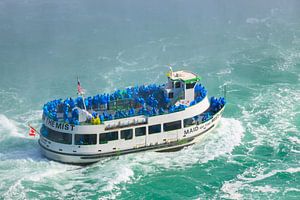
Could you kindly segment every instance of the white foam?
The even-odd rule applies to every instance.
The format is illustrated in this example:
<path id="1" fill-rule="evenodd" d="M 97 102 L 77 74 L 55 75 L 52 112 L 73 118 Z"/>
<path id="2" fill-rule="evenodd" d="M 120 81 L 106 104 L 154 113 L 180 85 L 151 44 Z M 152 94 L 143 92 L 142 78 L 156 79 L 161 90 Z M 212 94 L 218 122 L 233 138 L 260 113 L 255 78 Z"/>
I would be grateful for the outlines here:
<path id="1" fill-rule="evenodd" d="M 45 183 L 49 178 L 54 179 L 51 181 L 53 189 L 59 191 L 63 199 L 68 196 L 73 195 L 77 193 L 76 197 L 79 199 L 84 199 L 91 195 L 95 195 L 95 192 L 102 194 L 100 199 L 114 199 L 120 194 L 121 190 L 125 188 L 125 183 L 130 183 L 134 180 L 138 180 L 137 177 L 134 177 L 134 170 L 138 164 L 133 161 L 132 155 L 127 155 L 119 157 L 115 157 L 104 159 L 97 163 L 84 167 L 77 169 L 62 166 L 61 169 L 54 165 L 54 172 L 49 171 L 47 166 L 47 170 L 43 172 L 37 172 L 37 175 L 41 173 L 42 177 L 40 181 L 38 176 L 34 176 L 33 181 L 37 181 Z M 78 188 L 80 188 L 81 193 L 78 193 Z M 61 182 L 67 183 L 62 185 Z"/>
<path id="2" fill-rule="evenodd" d="M 244 41 L 248 41 L 249 39 L 250 38 L 240 36 L 236 36 L 237 39 Z"/>
<path id="3" fill-rule="evenodd" d="M 98 56 L 97 59 L 99 60 L 106 61 L 110 61 L 112 59 L 110 57 L 102 56 Z"/>
<path id="4" fill-rule="evenodd" d="M 253 191 L 257 192 L 268 193 L 278 193 L 279 191 L 278 189 L 274 188 L 273 189 L 270 185 L 266 185 L 264 186 L 256 186 Z"/>
<path id="5" fill-rule="evenodd" d="M 205 140 L 199 145 L 204 147 L 204 153 L 202 157 L 200 158 L 200 162 L 206 162 L 215 158 L 222 155 L 229 154 L 233 151 L 234 148 L 240 144 L 245 131 L 240 121 L 230 118 L 222 118 L 220 122 L 220 126 L 213 132 L 209 135 L 208 135 L 206 140 Z"/>
<path id="6" fill-rule="evenodd" d="M 269 193 L 273 193 L 280 192 L 276 189 L 270 187 L 272 186 L 259 186 L 251 187 L 251 184 L 255 182 L 263 180 L 273 176 L 279 173 L 296 173 L 300 172 L 300 167 L 296 168 L 289 168 L 281 170 L 273 170 L 267 173 L 264 173 L 265 170 L 259 167 L 257 168 L 250 167 L 250 168 L 240 175 L 238 175 L 236 179 L 229 181 L 225 181 L 224 185 L 223 183 L 221 190 L 226 194 L 221 195 L 225 198 L 238 199 L 243 199 L 243 195 L 238 191 L 247 188 L 245 187 L 253 188 L 250 190 L 256 190 L 262 192 Z M 249 174 L 256 177 L 254 177 L 248 178 Z"/>
<path id="7" fill-rule="evenodd" d="M 229 67 L 231 68 L 227 68 L 223 69 L 216 73 L 218 75 L 224 75 L 231 74 L 233 69 L 234 68 Z"/>
<path id="8" fill-rule="evenodd" d="M 27 112 L 16 116 L 14 120 L 18 122 L 18 125 L 22 127 L 24 130 L 28 129 L 28 124 L 29 124 L 37 128 L 38 127 L 40 126 L 42 118 L 42 111 L 40 110 L 32 110 Z"/>
<path id="9" fill-rule="evenodd" d="M 134 174 L 133 170 L 130 167 L 126 166 L 125 166 L 121 168 L 117 170 L 119 171 L 118 172 L 117 175 L 110 180 L 108 181 L 108 185 L 102 190 L 107 191 L 111 191 L 115 189 L 116 189 L 117 185 L 121 183 L 125 183 L 130 181 Z"/>
<path id="10" fill-rule="evenodd" d="M 263 146 L 270 147 L 276 151 L 286 139 L 295 144 L 299 144 L 300 142 L 299 137 L 293 133 L 299 132 L 296 124 L 293 119 L 297 118 L 297 105 L 294 103 L 300 101 L 300 93 L 299 89 L 288 84 L 276 84 L 272 85 L 262 86 L 253 91 L 253 98 L 248 102 L 249 106 L 240 106 L 242 113 L 241 119 L 246 126 L 247 134 L 252 135 L 245 146 L 249 150 L 245 153 L 252 159 L 256 159 L 257 153 L 255 151 L 256 147 L 263 145 Z M 223 184 L 221 190 L 225 194 L 221 194 L 222 198 L 239 199 L 247 198 L 242 195 L 247 191 L 247 194 L 254 192 L 258 192 L 274 194 L 278 192 L 282 192 L 280 188 L 273 188 L 272 185 L 260 186 L 255 186 L 255 183 L 259 182 L 260 183 L 269 178 L 275 176 L 279 173 L 298 173 L 300 169 L 299 167 L 286 167 L 286 163 L 282 163 L 282 160 L 278 160 L 274 157 L 271 162 L 259 162 L 256 167 L 250 167 L 241 174 L 237 175 L 234 179 L 227 181 Z M 290 166 L 299 166 L 297 159 L 291 159 L 296 161 L 289 162 Z M 291 152 L 300 152 L 295 150 L 291 149 Z"/>
<path id="11" fill-rule="evenodd" d="M 246 23 L 251 24 L 257 24 L 266 22 L 269 18 L 263 18 L 259 19 L 257 18 L 251 17 L 246 19 Z"/>
<path id="12" fill-rule="evenodd" d="M 289 173 L 296 173 L 300 171 L 300 167 L 298 168 L 290 168 L 283 170 L 272 170 L 271 172 L 264 174 L 263 172 L 258 174 L 253 178 L 249 178 L 242 176 L 241 175 L 239 179 L 242 180 L 249 182 L 247 183 L 252 183 L 257 181 L 261 181 L 262 180 L 273 176 L 277 174 L 278 173 L 286 172 Z"/>
<path id="13" fill-rule="evenodd" d="M 23 188 L 22 183 L 23 179 L 20 179 L 16 181 L 13 185 L 9 187 L 7 191 L 3 194 L 4 199 L 10 199 L 8 200 L 19 199 L 26 199 L 26 195 L 24 187 Z"/>
<path id="14" fill-rule="evenodd" d="M 243 116 L 242 117 L 247 129 L 255 138 L 255 139 L 248 143 L 253 145 L 249 148 L 253 148 L 254 146 L 263 145 L 267 145 L 276 148 L 280 145 L 282 138 L 286 138 L 286 132 L 298 132 L 297 126 L 291 119 L 297 118 L 297 113 L 293 112 L 296 106 L 295 102 L 300 101 L 300 91 L 294 88 L 291 88 L 290 85 L 284 84 L 276 84 L 268 87 L 264 87 L 254 92 L 254 97 L 250 101 L 251 107 L 247 108 L 241 107 Z M 260 119 L 264 120 L 264 124 L 259 121 Z"/>
<path id="15" fill-rule="evenodd" d="M 293 72 L 293 71 L 296 67 L 300 60 L 300 54 L 299 50 L 295 49 L 287 49 L 289 50 L 284 49 L 280 49 L 279 52 L 279 57 L 283 60 L 276 65 L 273 66 L 277 68 L 281 71 L 286 71 Z M 298 74 L 297 70 L 296 69 L 296 74 Z"/>
<path id="16" fill-rule="evenodd" d="M 41 122 L 42 111 L 38 110 L 33 110 L 35 111 L 30 111 L 22 114 L 16 115 L 15 115 L 13 119 L 9 118 L 5 115 L 4 114 L 0 114 L 0 141 L 10 136 L 24 138 L 28 137 L 26 138 L 35 139 L 33 138 L 28 136 L 27 134 L 29 130 L 28 125 L 29 124 L 30 124 L 37 129 L 40 126 Z"/>
<path id="17" fill-rule="evenodd" d="M 242 199 L 243 195 L 238 192 L 239 189 L 242 188 L 243 185 L 241 181 L 237 181 L 232 183 L 227 181 L 224 181 L 226 182 L 222 185 L 221 190 L 221 191 L 225 193 L 226 194 L 221 195 L 222 198 L 237 199 Z"/>
<path id="18" fill-rule="evenodd" d="M 12 166 L 11 171 L 10 169 L 10 174 L 5 174 L 5 176 L 1 176 L 0 181 L 6 183 L 2 189 L 5 188 L 6 192 L 3 193 L 3 197 L 6 199 L 26 199 L 26 194 L 32 190 L 32 186 L 37 185 L 43 184 L 47 184 L 49 179 L 56 179 L 56 182 L 60 178 L 67 178 L 65 176 L 68 172 L 68 170 L 76 168 L 76 166 L 66 165 L 55 162 L 45 160 L 43 161 L 37 162 L 33 160 L 29 159 L 20 159 L 18 160 L 7 160 L 2 162 L 1 167 L 4 166 L 8 167 Z M 28 182 L 30 182 L 30 186 L 27 186 Z M 15 176 L 11 176 L 12 173 Z"/>
<path id="19" fill-rule="evenodd" d="M 1 114 L 0 115 L 0 141 L 1 141 L 7 137 L 10 136 L 20 137 L 24 137 L 24 135 L 19 133 L 19 129 L 16 122 L 15 121 L 8 118 L 5 115 Z"/>
<path id="20" fill-rule="evenodd" d="M 1 114 L 0 115 L 0 131 L 8 131 L 17 132 L 17 126 L 16 128 L 15 122 L 14 122 L 6 117 L 5 115 Z"/>
<path id="21" fill-rule="evenodd" d="M 10 112 L 18 110 L 18 106 L 23 104 L 24 100 L 24 97 L 20 96 L 20 91 L 17 90 L 19 89 L 13 88 L 6 88 L 5 90 L 1 89 L 0 90 L 0 109 L 2 113 L 0 114 L 5 114 Z"/>
<path id="22" fill-rule="evenodd" d="M 129 184 L 134 183 L 144 176 L 148 176 L 152 174 L 156 174 L 166 170 L 173 169 L 188 168 L 195 164 L 202 164 L 221 156 L 229 155 L 233 150 L 235 146 L 239 145 L 244 134 L 244 130 L 240 122 L 234 119 L 229 119 L 225 118 L 220 120 L 220 126 L 214 130 L 200 143 L 177 152 L 167 153 L 145 152 L 127 155 L 116 158 L 108 159 L 107 160 L 96 164 L 101 172 L 97 177 L 92 177 L 105 182 L 106 184 L 101 187 L 101 191 L 108 194 L 103 196 L 102 199 L 113 199 L 117 197 L 121 190 L 126 189 L 124 183 Z M 135 176 L 137 170 L 139 175 L 140 176 Z"/>
<path id="23" fill-rule="evenodd" d="M 124 53 L 124 51 L 122 51 L 118 53 L 116 57 L 116 60 L 122 64 L 126 65 L 127 66 L 134 66 L 138 64 L 138 63 L 134 61 L 130 62 L 128 61 L 124 61 L 126 60 L 122 58 L 122 57 Z"/>
<path id="24" fill-rule="evenodd" d="M 184 168 L 189 167 L 194 164 L 201 163 L 205 163 L 218 157 L 223 156 L 232 152 L 234 148 L 240 144 L 244 133 L 244 129 L 242 125 L 238 120 L 227 118 L 223 118 L 220 122 L 220 126 L 207 135 L 200 143 L 177 152 L 167 153 L 162 153 L 148 152 L 144 154 L 137 154 L 131 162 L 139 163 L 142 167 L 144 171 L 147 171 L 147 173 L 155 172 L 158 170 L 162 170 L 174 168 Z"/>
<path id="25" fill-rule="evenodd" d="M 300 189 L 299 188 L 295 188 L 291 187 L 292 188 L 288 188 L 284 190 L 283 195 L 286 195 L 286 193 L 291 192 L 296 192 L 300 193 Z"/>
<path id="26" fill-rule="evenodd" d="M 289 140 L 293 143 L 300 144 L 300 139 L 298 137 L 294 136 L 295 137 L 288 137 Z"/>
<path id="27" fill-rule="evenodd" d="M 121 80 L 124 78 L 124 74 L 128 73 L 129 74 L 141 72 L 146 74 L 147 73 L 154 73 L 155 71 L 155 77 L 154 81 L 157 81 L 159 77 L 163 74 L 165 73 L 161 72 L 156 73 L 157 70 L 155 69 L 161 68 L 161 66 L 157 64 L 153 64 L 155 65 L 146 66 L 138 68 L 133 68 L 127 67 L 125 68 L 121 66 L 115 67 L 112 70 L 105 73 L 99 73 L 100 76 L 104 79 L 108 86 L 104 90 L 104 92 L 110 93 L 117 87 L 126 87 L 129 85 L 123 85 L 121 84 L 125 82 Z M 153 83 L 153 77 L 150 77 L 151 83 Z"/>

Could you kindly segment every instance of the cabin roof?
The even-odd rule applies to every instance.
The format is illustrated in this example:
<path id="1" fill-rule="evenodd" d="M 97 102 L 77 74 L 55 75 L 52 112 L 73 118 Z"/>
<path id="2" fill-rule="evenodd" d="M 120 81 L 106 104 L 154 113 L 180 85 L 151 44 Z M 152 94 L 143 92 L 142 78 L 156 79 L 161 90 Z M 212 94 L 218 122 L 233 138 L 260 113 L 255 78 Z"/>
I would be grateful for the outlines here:
<path id="1" fill-rule="evenodd" d="M 169 75 L 168 77 L 173 81 L 179 80 L 185 82 L 183 83 L 188 83 L 200 81 L 200 77 L 196 74 L 191 72 L 185 71 L 175 71 L 177 72 L 173 72 L 168 74 Z"/>

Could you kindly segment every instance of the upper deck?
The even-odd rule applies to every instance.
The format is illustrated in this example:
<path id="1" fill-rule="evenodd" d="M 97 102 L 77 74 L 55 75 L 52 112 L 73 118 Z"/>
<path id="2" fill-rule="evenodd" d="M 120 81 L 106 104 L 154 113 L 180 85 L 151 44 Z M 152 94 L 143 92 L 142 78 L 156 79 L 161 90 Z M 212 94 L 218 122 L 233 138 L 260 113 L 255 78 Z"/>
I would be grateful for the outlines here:
<path id="1" fill-rule="evenodd" d="M 102 124 L 106 121 L 109 121 L 117 119 L 128 118 L 136 116 L 146 116 L 148 117 L 168 114 L 184 110 L 189 107 L 194 105 L 203 100 L 206 96 L 207 92 L 203 86 L 199 83 L 200 77 L 194 73 L 183 71 L 179 71 L 175 72 L 171 71 L 168 74 L 168 83 L 161 85 L 154 84 L 131 87 L 129 87 L 123 90 L 117 90 L 111 94 L 99 94 L 94 96 L 86 97 L 80 96 L 74 99 L 68 98 L 64 101 L 60 99 L 51 101 L 44 105 L 43 112 L 44 116 L 55 121 L 76 125 L 97 124 Z"/>

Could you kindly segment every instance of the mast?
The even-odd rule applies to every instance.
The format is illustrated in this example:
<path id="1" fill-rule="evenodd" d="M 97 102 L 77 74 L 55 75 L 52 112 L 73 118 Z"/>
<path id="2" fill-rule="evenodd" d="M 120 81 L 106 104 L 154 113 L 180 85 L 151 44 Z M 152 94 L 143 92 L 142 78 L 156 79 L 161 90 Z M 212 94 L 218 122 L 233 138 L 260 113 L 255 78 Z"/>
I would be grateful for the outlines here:
<path id="1" fill-rule="evenodd" d="M 81 86 L 78 75 L 77 78 L 77 94 L 81 96 L 83 100 L 83 105 L 85 110 L 88 110 L 86 108 L 84 94 L 84 90 Z"/>

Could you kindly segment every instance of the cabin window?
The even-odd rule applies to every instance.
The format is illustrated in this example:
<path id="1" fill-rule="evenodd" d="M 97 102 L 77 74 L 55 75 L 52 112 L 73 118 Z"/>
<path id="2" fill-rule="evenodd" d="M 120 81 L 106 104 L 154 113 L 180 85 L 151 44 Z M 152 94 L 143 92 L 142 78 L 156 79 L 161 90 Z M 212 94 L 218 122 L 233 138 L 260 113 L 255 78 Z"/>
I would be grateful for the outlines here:
<path id="1" fill-rule="evenodd" d="M 135 135 L 136 137 L 141 136 L 147 135 L 146 134 L 146 127 L 138 127 L 140 128 L 136 128 L 135 131 Z"/>
<path id="2" fill-rule="evenodd" d="M 177 121 L 171 122 L 170 123 L 166 123 L 162 126 L 164 126 L 163 128 L 165 132 L 169 131 L 178 130 L 176 129 L 181 129 L 181 120 Z"/>
<path id="3" fill-rule="evenodd" d="M 194 88 L 194 87 L 196 83 L 195 82 L 193 83 L 187 83 L 186 85 L 186 89 L 189 89 Z"/>
<path id="4" fill-rule="evenodd" d="M 181 83 L 179 82 L 175 82 L 175 88 L 180 88 L 181 87 Z"/>
<path id="5" fill-rule="evenodd" d="M 118 140 L 118 131 L 113 131 L 115 132 L 102 133 L 100 134 L 99 141 L 100 144 L 105 144 L 109 142 L 109 141 Z"/>
<path id="6" fill-rule="evenodd" d="M 97 134 L 75 134 L 75 145 L 95 145 L 97 142 Z"/>
<path id="7" fill-rule="evenodd" d="M 190 118 L 184 119 L 184 127 L 188 127 L 194 125 L 199 124 L 200 119 L 199 115 L 197 115 L 195 116 Z"/>
<path id="8" fill-rule="evenodd" d="M 123 139 L 128 140 L 133 138 L 133 129 L 125 129 L 127 130 L 122 130 L 121 133 L 121 139 Z"/>
<path id="9" fill-rule="evenodd" d="M 168 96 L 171 100 L 172 99 L 174 95 L 173 91 L 172 93 L 171 91 Z"/>
<path id="10" fill-rule="evenodd" d="M 186 118 L 188 119 L 184 119 L 184 127 L 188 127 L 196 124 L 196 120 L 193 118 Z"/>
<path id="11" fill-rule="evenodd" d="M 72 134 L 66 133 L 55 131 L 46 127 L 44 124 L 41 130 L 41 134 L 46 138 L 51 141 L 58 143 L 65 144 L 72 144 Z"/>
<path id="12" fill-rule="evenodd" d="M 150 135 L 151 134 L 160 133 L 161 131 L 161 124 L 156 124 L 158 125 L 153 125 L 148 127 L 148 131 Z"/>

